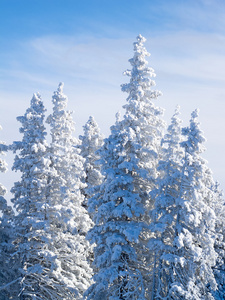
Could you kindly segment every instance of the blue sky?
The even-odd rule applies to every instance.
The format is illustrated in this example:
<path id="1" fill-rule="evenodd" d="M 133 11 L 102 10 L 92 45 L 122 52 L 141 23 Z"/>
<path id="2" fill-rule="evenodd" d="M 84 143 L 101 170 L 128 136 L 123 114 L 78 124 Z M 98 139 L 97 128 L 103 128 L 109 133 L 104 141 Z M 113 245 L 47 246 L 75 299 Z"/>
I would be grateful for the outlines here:
<path id="1" fill-rule="evenodd" d="M 115 113 L 119 110 L 123 112 L 122 108 L 127 96 L 120 91 L 120 85 L 128 80 L 121 74 L 129 67 L 128 59 L 132 57 L 135 38 L 140 33 L 147 38 L 146 46 L 151 55 L 149 63 L 155 70 L 157 88 L 164 94 L 158 101 L 158 105 L 165 108 L 165 118 L 168 122 L 177 104 L 181 106 L 182 118 L 186 127 L 192 111 L 196 108 L 200 108 L 200 121 L 207 140 L 205 156 L 214 173 L 214 177 L 221 182 L 221 186 L 225 189 L 225 160 L 224 156 L 225 142 L 224 134 L 225 124 L 225 4 L 224 0 L 148 0 L 136 1 L 116 0 L 110 1 L 104 0 L 53 0 L 0 0 L 0 123 L 4 129 L 0 132 L 0 140 L 4 140 L 8 143 L 20 139 L 19 124 L 16 120 L 17 115 L 23 115 L 34 92 L 40 92 L 48 111 L 47 114 L 51 113 L 51 96 L 61 80 L 66 84 L 64 90 L 69 98 L 69 109 L 73 110 L 77 136 L 82 133 L 82 127 L 90 115 L 94 116 L 104 134 L 109 134 L 109 128 L 114 122 Z M 5 176 L 0 175 L 0 180 L 10 189 L 15 176 L 9 171 Z M 8 153 L 7 160 L 10 169 L 13 156 Z"/>

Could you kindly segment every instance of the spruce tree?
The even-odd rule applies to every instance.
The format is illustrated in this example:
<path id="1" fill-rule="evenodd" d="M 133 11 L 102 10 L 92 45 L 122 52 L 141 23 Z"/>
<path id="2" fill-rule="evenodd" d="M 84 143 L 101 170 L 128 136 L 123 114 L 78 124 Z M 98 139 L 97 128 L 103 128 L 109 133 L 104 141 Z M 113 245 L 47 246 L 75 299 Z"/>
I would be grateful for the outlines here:
<path id="1" fill-rule="evenodd" d="M 79 142 L 73 137 L 74 125 L 72 118 L 72 113 L 66 110 L 68 98 L 63 94 L 63 85 L 61 82 L 57 90 L 52 97 L 53 107 L 53 112 L 47 119 L 47 123 L 49 123 L 51 128 L 51 137 L 52 139 L 50 147 L 49 157 L 51 161 L 51 167 L 52 173 L 48 176 L 47 195 L 50 205 L 48 212 L 51 220 L 51 225 L 54 230 L 54 245 L 57 250 L 57 260 L 61 270 L 57 275 L 58 279 L 71 288 L 72 294 L 72 298 L 81 299 L 84 291 L 88 288 L 91 282 L 92 272 L 88 262 L 88 258 L 91 252 L 91 248 L 89 243 L 85 238 L 87 232 L 90 228 L 92 223 L 85 208 L 83 207 L 84 197 L 80 191 L 86 186 L 80 180 L 85 176 L 84 169 L 84 160 L 79 153 L 80 151 L 77 146 Z"/>
<path id="2" fill-rule="evenodd" d="M 224 299 L 225 299 L 225 233 L 225 203 L 222 192 L 220 189 L 219 184 L 217 181 L 216 183 L 212 185 L 211 189 L 214 197 L 213 207 L 216 215 L 216 229 L 215 250 L 218 256 L 217 257 L 216 264 L 213 268 L 214 273 L 218 288 L 213 294 L 215 299 L 219 300 Z"/>
<path id="3" fill-rule="evenodd" d="M 87 202 L 95 192 L 96 187 L 101 184 L 102 180 L 103 180 L 103 176 L 101 172 L 100 156 L 98 151 L 103 144 L 103 137 L 100 132 L 100 130 L 94 117 L 90 116 L 87 122 L 83 127 L 84 135 L 80 135 L 79 138 L 81 142 L 79 146 L 77 146 L 81 149 L 80 155 L 85 159 L 84 166 L 85 174 L 85 178 L 83 178 L 83 182 L 86 183 L 86 187 L 82 190 Z M 88 204 L 86 202 L 85 206 Z"/>
<path id="4" fill-rule="evenodd" d="M 187 139 L 181 143 L 180 126 L 176 114 L 173 118 L 163 142 L 168 145 L 164 150 L 165 154 L 164 159 L 159 162 L 159 168 L 164 170 L 162 178 L 158 178 L 158 189 L 152 192 L 156 196 L 155 208 L 152 212 L 155 221 L 151 224 L 152 238 L 149 243 L 150 251 L 155 251 L 157 254 L 155 264 L 155 269 L 153 281 L 153 286 L 151 289 L 151 299 L 213 299 L 213 294 L 211 291 L 216 289 L 216 282 L 212 269 L 215 265 L 217 255 L 214 248 L 215 236 L 215 227 L 216 219 L 214 211 L 215 194 L 212 189 L 213 183 L 212 175 L 207 163 L 200 155 L 204 150 L 203 143 L 205 140 L 197 122 L 198 112 L 194 110 L 190 123 L 190 127 L 182 129 L 183 137 Z M 183 150 L 182 152 L 178 144 L 182 145 Z"/>
<path id="5" fill-rule="evenodd" d="M 0 183 L 0 291 L 1 299 L 10 299 L 10 290 L 12 287 L 12 282 L 15 277 L 16 270 L 14 269 L 14 265 L 10 264 L 10 256 L 13 251 L 13 243 L 12 245 L 14 231 L 13 230 L 13 220 L 14 214 L 12 208 L 8 205 L 6 200 L 4 197 L 7 191 L 5 187 Z M 6 173 L 7 169 L 7 164 L 4 159 L 0 156 L 0 172 Z M 5 143 L 0 141 L 0 155 L 2 156 L 8 149 Z M 14 285 L 17 283 L 13 281 Z M 0 130 L 2 129 L 0 125 Z"/>
<path id="6" fill-rule="evenodd" d="M 152 271 L 152 280 L 149 284 L 149 299 L 163 299 L 168 297 L 168 289 L 172 274 L 171 266 L 166 258 L 168 256 L 173 252 L 173 241 L 175 233 L 176 216 L 179 208 L 177 205 L 176 200 L 180 194 L 180 187 L 182 175 L 182 161 L 184 156 L 184 152 L 180 145 L 182 140 L 181 129 L 181 121 L 179 118 L 179 107 L 177 107 L 175 112 L 168 127 L 167 132 L 162 140 L 163 149 L 162 153 L 162 157 L 159 162 L 158 169 L 162 175 L 158 177 L 156 190 L 151 191 L 151 197 L 155 199 L 155 208 L 150 212 L 152 221 L 150 226 L 151 232 L 151 238 L 149 242 L 149 247 L 150 253 L 155 253 L 154 260 L 154 267 Z"/>
<path id="7" fill-rule="evenodd" d="M 12 258 L 17 264 L 19 270 L 20 290 L 16 291 L 15 289 L 11 291 L 12 297 L 22 299 L 59 299 L 63 296 L 62 292 L 63 288 L 61 284 L 54 275 L 57 270 L 56 259 L 54 251 L 52 248 L 52 237 L 49 233 L 50 225 L 50 221 L 47 215 L 47 210 L 49 205 L 46 198 L 46 190 L 50 161 L 46 156 L 47 151 L 46 132 L 44 125 L 43 126 L 45 109 L 43 103 L 39 94 L 34 94 L 30 106 L 25 112 L 24 116 L 17 117 L 17 120 L 22 124 L 20 131 L 23 135 L 22 142 L 14 142 L 11 147 L 15 152 L 19 152 L 15 157 L 13 166 L 13 170 L 21 172 L 21 180 L 15 183 L 11 190 L 14 196 L 12 200 L 17 213 L 14 220 L 15 226 L 15 238 L 14 242 L 15 248 L 15 252 Z"/>
<path id="8" fill-rule="evenodd" d="M 103 172 L 106 177 L 100 186 L 99 191 L 89 202 L 89 212 L 94 214 L 95 225 L 88 236 L 92 243 L 97 243 L 94 252 L 95 257 L 94 264 L 96 271 L 94 278 L 95 283 L 91 286 L 87 293 L 87 299 L 145 299 L 145 291 L 149 270 L 147 264 L 147 250 L 148 226 L 149 218 L 146 212 L 153 204 L 149 199 L 149 191 L 154 187 L 157 174 L 157 167 L 158 157 L 164 124 L 161 119 L 162 111 L 152 103 L 161 93 L 151 89 L 155 84 L 151 77 L 155 76 L 153 69 L 148 67 L 145 57 L 149 55 L 144 46 L 145 39 L 140 34 L 134 44 L 134 56 L 130 61 L 132 68 L 124 73 L 130 77 L 130 83 L 122 85 L 122 90 L 129 93 L 125 107 L 125 114 L 122 120 L 117 120 L 116 124 L 111 127 L 111 135 L 106 139 L 101 151 L 101 157 L 103 164 Z"/>
<path id="9" fill-rule="evenodd" d="M 217 286 L 212 269 L 215 265 L 217 256 L 214 248 L 215 236 L 215 224 L 216 216 L 209 202 L 211 190 L 208 184 L 209 172 L 206 161 L 200 156 L 204 149 L 203 143 L 205 139 L 197 121 L 198 114 L 197 110 L 192 113 L 189 127 L 183 129 L 182 132 L 187 141 L 181 143 L 185 152 L 180 189 L 180 195 L 176 200 L 177 210 L 176 223 L 174 227 L 174 232 L 173 249 L 170 254 L 164 256 L 164 259 L 171 265 L 170 280 L 168 287 L 168 297 L 171 299 L 186 299 L 190 300 L 207 299 L 214 299 L 210 290 L 216 290 Z"/>

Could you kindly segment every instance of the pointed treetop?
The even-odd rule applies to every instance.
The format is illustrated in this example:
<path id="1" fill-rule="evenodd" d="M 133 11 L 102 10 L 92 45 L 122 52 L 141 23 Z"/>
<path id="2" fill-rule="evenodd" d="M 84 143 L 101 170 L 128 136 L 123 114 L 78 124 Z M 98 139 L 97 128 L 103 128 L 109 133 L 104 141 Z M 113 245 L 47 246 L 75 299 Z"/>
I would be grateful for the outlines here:
<path id="1" fill-rule="evenodd" d="M 167 133 L 164 136 L 161 142 L 161 146 L 162 145 L 166 144 L 166 146 L 163 150 L 165 154 L 166 159 L 162 159 L 164 160 L 168 160 L 169 163 L 172 159 L 173 161 L 176 156 L 176 160 L 179 161 L 183 156 L 183 148 L 181 148 L 180 143 L 182 142 L 183 138 L 182 133 L 181 135 L 182 130 L 181 125 L 182 121 L 179 116 L 180 115 L 179 106 L 177 106 L 173 115 L 171 119 L 171 123 L 169 125 L 167 129 Z M 162 166 L 164 164 L 164 161 L 163 164 L 161 163 Z"/>
<path id="2" fill-rule="evenodd" d="M 83 127 L 84 131 L 85 132 L 87 133 L 90 129 L 91 128 L 96 128 L 97 130 L 98 126 L 98 125 L 93 116 L 89 116 L 89 118 L 87 122 Z"/>
<path id="3" fill-rule="evenodd" d="M 64 83 L 62 82 L 60 82 L 58 86 L 57 92 L 58 91 L 59 93 L 63 93 L 63 91 Z"/>
<path id="4" fill-rule="evenodd" d="M 41 96 L 39 92 L 35 93 L 34 93 L 32 98 L 31 101 L 36 102 L 40 102 L 41 98 Z"/>
<path id="5" fill-rule="evenodd" d="M 134 44 L 134 55 L 129 61 L 132 67 L 132 70 L 125 70 L 124 75 L 130 76 L 130 82 L 126 84 L 122 84 L 121 87 L 122 91 L 130 94 L 127 99 L 128 103 L 131 100 L 142 101 L 148 101 L 152 99 L 155 99 L 162 94 L 161 92 L 152 90 L 152 87 L 155 86 L 155 81 L 151 79 L 151 78 L 156 76 L 154 70 L 148 66 L 148 62 L 145 58 L 150 55 L 146 49 L 143 44 L 146 40 L 145 38 L 138 34 L 137 40 Z"/>
<path id="6" fill-rule="evenodd" d="M 140 34 L 139 34 L 136 39 L 137 39 L 137 40 L 139 44 L 144 44 L 142 43 L 146 42 L 146 38 L 144 37 Z"/>
<path id="7" fill-rule="evenodd" d="M 178 105 L 176 105 L 175 111 L 174 115 L 180 115 L 180 106 Z"/>
<path id="8" fill-rule="evenodd" d="M 180 113 L 180 107 L 178 104 L 175 109 L 175 111 L 171 119 L 171 123 L 168 127 L 168 131 L 173 130 L 173 126 L 176 125 L 180 125 L 182 122 L 180 118 L 179 119 Z"/>
<path id="9" fill-rule="evenodd" d="M 88 122 L 91 123 L 96 123 L 96 122 L 93 116 L 89 116 Z"/>
<path id="10" fill-rule="evenodd" d="M 38 93 L 34 93 L 30 103 L 31 103 L 31 108 L 33 108 L 35 110 L 41 106 L 43 106 L 43 101 L 42 103 L 41 95 Z"/>
<path id="11" fill-rule="evenodd" d="M 146 38 L 145 38 L 140 34 L 139 34 L 136 39 L 138 39 L 136 40 L 138 41 L 133 43 L 134 47 L 134 51 L 139 53 L 143 53 L 146 56 L 150 56 L 150 53 L 148 53 L 144 46 L 145 41 L 146 43 Z"/>
<path id="12" fill-rule="evenodd" d="M 199 117 L 199 109 L 195 109 L 191 114 L 192 120 L 193 120 Z"/>
<path id="13" fill-rule="evenodd" d="M 64 83 L 60 82 L 58 86 L 57 91 L 55 91 L 52 97 L 52 101 L 55 106 L 57 106 L 57 110 L 58 110 L 62 109 L 60 110 L 66 109 L 68 100 L 67 96 L 63 94 L 63 91 Z M 56 108 L 52 109 L 55 110 L 55 109 Z"/>
<path id="14" fill-rule="evenodd" d="M 200 128 L 200 124 L 197 119 L 199 115 L 199 109 L 197 109 L 192 112 L 190 122 L 190 126 L 182 129 L 182 134 L 185 136 L 187 136 L 187 141 L 185 141 L 181 143 L 182 147 L 184 147 L 188 153 L 192 154 L 196 153 L 197 154 L 201 153 L 205 151 L 205 146 L 204 148 L 203 144 L 206 140 L 201 129 Z"/>
<path id="15" fill-rule="evenodd" d="M 135 42 L 133 43 L 134 47 L 134 57 L 130 59 L 129 60 L 132 66 L 143 71 L 147 71 L 149 73 L 145 75 L 155 76 L 154 71 L 152 68 L 148 68 L 146 69 L 148 63 L 146 59 L 145 60 L 145 56 L 150 56 L 150 53 L 148 52 L 144 46 L 144 44 L 146 41 L 146 39 L 139 34 L 137 37 L 137 42 Z M 128 75 L 126 72 L 124 73 Z"/>
<path id="16" fill-rule="evenodd" d="M 30 123 L 30 126 L 32 122 L 33 125 L 32 126 L 35 126 L 36 123 L 31 120 L 35 119 L 40 121 L 37 122 L 43 122 L 41 121 L 44 117 L 44 114 L 46 110 L 44 106 L 43 102 L 39 93 L 34 93 L 32 98 L 30 102 L 30 106 L 26 111 L 24 115 L 25 116 L 19 116 L 18 115 L 17 120 L 22 123 L 24 128 L 26 128 Z M 22 128 L 20 128 L 20 133 L 24 132 L 24 129 Z"/>
<path id="17" fill-rule="evenodd" d="M 80 135 L 79 138 L 82 142 L 81 149 L 81 154 L 86 160 L 86 151 L 89 151 L 90 153 L 90 144 L 94 143 L 92 146 L 96 147 L 96 149 L 92 151 L 96 152 L 95 151 L 100 147 L 102 143 L 103 137 L 100 132 L 98 125 L 93 116 L 90 116 L 88 120 L 84 126 L 83 127 L 84 135 Z M 91 157 L 90 155 L 89 160 Z"/>

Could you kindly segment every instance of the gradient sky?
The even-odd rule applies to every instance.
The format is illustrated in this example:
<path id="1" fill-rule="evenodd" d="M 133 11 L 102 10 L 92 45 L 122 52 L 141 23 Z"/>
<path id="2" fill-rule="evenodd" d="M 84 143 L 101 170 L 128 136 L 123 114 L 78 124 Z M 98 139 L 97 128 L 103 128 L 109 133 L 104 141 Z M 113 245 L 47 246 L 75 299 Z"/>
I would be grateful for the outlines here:
<path id="1" fill-rule="evenodd" d="M 163 93 L 157 104 L 165 109 L 165 118 L 168 122 L 177 104 L 181 106 L 181 117 L 184 121 L 184 126 L 188 125 L 191 112 L 196 108 L 200 108 L 200 121 L 207 140 L 205 157 L 214 173 L 214 178 L 221 183 L 221 187 L 225 190 L 225 139 L 224 135 L 225 123 L 225 0 L 145 0 L 139 1 L 129 0 L 82 0 L 0 0 L 0 123 L 4 129 L 0 132 L 0 139 L 10 143 L 21 138 L 19 131 L 20 124 L 16 120 L 16 116 L 23 115 L 29 105 L 33 92 L 40 92 L 47 110 L 47 114 L 51 114 L 51 96 L 61 80 L 65 83 L 64 92 L 69 98 L 68 108 L 74 111 L 74 120 L 76 124 L 76 136 L 82 133 L 82 127 L 90 115 L 94 116 L 102 132 L 107 136 L 110 127 L 114 122 L 116 112 L 120 110 L 123 114 L 122 106 L 126 101 L 126 95 L 120 91 L 120 84 L 128 81 L 122 74 L 130 66 L 127 60 L 133 56 L 133 43 L 139 32 L 147 38 L 146 47 L 151 54 L 149 65 L 155 69 L 157 89 Z M 16 176 L 9 170 L 6 175 L 0 175 L 1 182 L 10 190 Z M 8 154 L 6 158 L 10 169 L 14 155 Z"/>

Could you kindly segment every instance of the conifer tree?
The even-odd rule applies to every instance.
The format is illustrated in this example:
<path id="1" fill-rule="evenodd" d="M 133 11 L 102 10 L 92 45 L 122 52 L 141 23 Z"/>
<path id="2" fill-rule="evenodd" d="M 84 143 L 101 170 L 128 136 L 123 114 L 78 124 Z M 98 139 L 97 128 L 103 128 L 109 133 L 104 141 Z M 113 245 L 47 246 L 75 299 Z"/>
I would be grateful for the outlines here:
<path id="1" fill-rule="evenodd" d="M 184 152 L 180 145 L 182 140 L 181 129 L 181 121 L 179 118 L 179 108 L 178 106 L 171 120 L 171 123 L 168 127 L 167 132 L 162 140 L 162 144 L 164 145 L 162 153 L 162 157 L 159 162 L 158 169 L 161 173 L 161 177 L 158 177 L 156 190 L 151 191 L 151 197 L 155 199 L 155 208 L 150 212 L 152 221 L 150 227 L 152 236 L 149 242 L 149 249 L 151 253 L 155 253 L 154 262 L 154 267 L 152 271 L 152 281 L 149 287 L 149 299 L 162 299 L 168 296 L 168 288 L 172 271 L 168 262 L 165 258 L 173 252 L 173 241 L 175 233 L 175 226 L 177 213 L 179 208 L 176 203 L 176 199 L 180 196 L 180 188 L 182 173 L 182 161 L 184 156 Z"/>
<path id="2" fill-rule="evenodd" d="M 20 289 L 16 291 L 16 289 L 11 289 L 11 294 L 14 300 L 18 298 L 23 299 L 60 299 L 62 296 L 60 289 L 63 289 L 60 283 L 53 274 L 57 270 L 55 254 L 52 248 L 52 237 L 49 233 L 50 223 L 47 213 L 48 205 L 46 197 L 46 188 L 49 170 L 50 161 L 46 158 L 47 147 L 46 136 L 46 131 L 43 124 L 45 109 L 43 103 L 39 94 L 34 94 L 30 106 L 26 111 L 24 115 L 16 118 L 22 124 L 20 131 L 23 135 L 22 142 L 14 142 L 11 148 L 16 152 L 20 151 L 15 157 L 13 166 L 13 170 L 21 172 L 21 180 L 15 183 L 11 191 L 15 197 L 11 200 L 14 204 L 17 214 L 14 219 L 15 227 L 15 238 L 14 242 L 15 248 L 15 252 L 12 258 L 17 264 L 19 271 Z"/>
<path id="3" fill-rule="evenodd" d="M 181 143 L 185 151 L 179 196 L 176 200 L 177 211 L 176 222 L 174 229 L 173 250 L 162 258 L 170 265 L 171 272 L 169 274 L 168 290 L 167 297 L 170 299 L 186 299 L 190 300 L 207 299 L 214 299 L 210 291 L 216 289 L 216 283 L 212 268 L 215 265 L 217 256 L 214 248 L 215 226 L 215 213 L 208 203 L 210 190 L 208 183 L 208 168 L 206 162 L 200 155 L 204 150 L 203 143 L 205 140 L 197 120 L 198 114 L 197 110 L 192 113 L 189 127 L 183 129 L 182 132 L 187 140 Z"/>
<path id="4" fill-rule="evenodd" d="M 81 151 L 80 154 L 85 160 L 84 167 L 86 177 L 82 180 L 88 185 L 83 189 L 83 193 L 87 201 L 92 196 L 95 191 L 95 188 L 100 185 L 103 179 L 103 175 L 101 173 L 101 166 L 99 160 L 100 156 L 97 152 L 103 144 L 103 137 L 100 133 L 100 130 L 94 118 L 91 115 L 84 127 L 83 125 L 84 135 L 79 136 L 81 143 L 79 147 Z"/>
<path id="5" fill-rule="evenodd" d="M 85 208 L 82 205 L 84 198 L 80 191 L 86 186 L 80 181 L 84 176 L 84 159 L 79 155 L 78 142 L 73 136 L 74 128 L 71 112 L 66 111 L 68 98 L 63 94 L 63 84 L 60 83 L 58 89 L 54 94 L 52 98 L 53 106 L 53 112 L 47 119 L 47 123 L 49 123 L 51 128 L 51 136 L 50 155 L 52 174 L 49 175 L 48 181 L 47 195 L 50 205 L 49 213 L 51 220 L 51 225 L 54 229 L 55 234 L 54 239 L 54 244 L 57 249 L 58 259 L 58 263 L 61 268 L 61 272 L 57 274 L 58 278 L 73 290 L 73 299 L 81 299 L 83 293 L 89 286 L 91 282 L 92 272 L 88 262 L 88 257 L 91 251 L 90 243 L 85 239 L 87 231 L 91 228 L 92 223 Z"/>
<path id="6" fill-rule="evenodd" d="M 129 93 L 125 107 L 125 114 L 122 120 L 117 120 L 116 124 L 111 127 L 111 135 L 106 139 L 101 151 L 101 157 L 103 164 L 103 172 L 106 177 L 100 186 L 99 191 L 89 202 L 89 212 L 94 214 L 95 226 L 90 232 L 88 237 L 92 243 L 96 243 L 94 266 L 97 271 L 94 277 L 95 282 L 87 292 L 87 299 L 145 299 L 145 275 L 149 271 L 146 267 L 146 248 L 148 216 L 144 211 L 153 205 L 149 200 L 148 193 L 154 185 L 157 174 L 156 170 L 160 145 L 164 124 L 161 119 L 162 111 L 152 103 L 161 93 L 151 89 L 155 84 L 151 77 L 155 76 L 153 69 L 148 67 L 145 57 L 149 55 L 144 46 L 145 39 L 140 34 L 134 44 L 134 56 L 130 61 L 132 69 L 125 72 L 130 77 L 130 83 L 122 85 L 122 90 Z"/>
<path id="7" fill-rule="evenodd" d="M 15 218 L 16 238 L 14 242 L 16 249 L 14 256 L 14 260 L 18 261 L 18 266 L 21 270 L 20 275 L 20 281 L 21 289 L 19 295 L 20 299 L 80 299 L 84 290 L 88 287 L 91 275 L 89 266 L 85 255 L 88 251 L 88 243 L 85 239 L 85 234 L 90 225 L 90 221 L 86 212 L 80 205 L 83 199 L 80 192 L 80 177 L 83 173 L 82 160 L 71 143 L 71 131 L 73 126 L 70 115 L 59 109 L 48 119 L 53 122 L 58 118 L 61 122 L 55 123 L 54 134 L 54 154 L 48 148 L 45 137 L 46 133 L 43 123 L 45 110 L 39 95 L 34 95 L 31 101 L 31 105 L 23 117 L 17 117 L 22 124 L 20 131 L 23 135 L 22 142 L 15 142 L 12 148 L 16 151 L 20 150 L 20 154 L 16 156 L 13 168 L 22 172 L 21 181 L 16 183 L 12 189 L 14 196 L 13 201 L 18 214 Z M 62 93 L 62 84 L 52 98 L 57 101 L 55 108 L 60 108 L 60 100 L 65 101 L 66 97 Z M 12 296 L 16 298 L 15 292 Z"/>
<path id="8" fill-rule="evenodd" d="M 13 227 L 12 223 L 14 214 L 12 208 L 8 205 L 6 200 L 4 197 L 7 191 L 5 187 L 0 183 L 0 291 L 1 299 L 10 299 L 10 290 L 11 286 L 7 284 L 14 279 L 14 272 L 16 272 L 13 267 L 13 265 L 9 263 L 10 259 L 9 258 L 13 250 L 12 239 L 13 241 Z M 7 165 L 4 159 L 0 158 L 0 172 L 6 173 L 7 169 Z M 7 149 L 8 148 L 5 143 L 0 141 L 0 155 L 2 156 Z M 0 130 L 2 129 L 0 125 Z"/>
<path id="9" fill-rule="evenodd" d="M 212 190 L 214 197 L 213 207 L 216 215 L 216 229 L 215 250 L 218 256 L 217 257 L 216 264 L 213 269 L 218 288 L 213 294 L 214 298 L 218 300 L 225 299 L 225 233 L 225 203 L 222 192 L 220 189 L 219 184 L 217 181 L 213 186 L 212 184 Z"/>
<path id="10" fill-rule="evenodd" d="M 126 111 L 123 122 L 123 127 L 130 128 L 131 135 L 129 138 L 134 140 L 140 148 L 140 150 L 137 149 L 137 153 L 139 160 L 139 164 L 140 168 L 147 170 L 148 179 L 142 189 L 143 189 L 142 193 L 146 196 L 146 191 L 150 191 L 155 185 L 155 181 L 158 175 L 157 168 L 160 150 L 161 141 L 165 124 L 161 118 L 163 114 L 163 109 L 155 106 L 154 102 L 162 93 L 151 88 L 155 86 L 155 81 L 151 78 L 156 76 L 154 70 L 146 65 L 148 64 L 146 57 L 151 55 L 149 54 L 144 46 L 146 39 L 140 35 L 137 38 L 137 42 L 134 43 L 134 56 L 129 61 L 132 67 L 132 70 L 127 70 L 123 73 L 129 77 L 130 77 L 130 82 L 126 84 L 121 84 L 122 91 L 128 93 L 127 104 L 123 106 Z"/>

